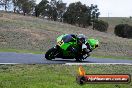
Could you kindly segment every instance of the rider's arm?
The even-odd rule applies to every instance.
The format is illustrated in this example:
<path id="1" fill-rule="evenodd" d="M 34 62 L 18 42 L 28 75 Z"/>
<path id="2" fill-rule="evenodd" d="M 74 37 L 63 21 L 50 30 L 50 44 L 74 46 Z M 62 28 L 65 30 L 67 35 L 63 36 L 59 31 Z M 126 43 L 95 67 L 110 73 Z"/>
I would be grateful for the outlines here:
<path id="1" fill-rule="evenodd" d="M 92 52 L 92 50 L 89 44 L 83 44 L 82 47 L 83 50 L 84 48 L 87 49 L 88 52 Z"/>
<path id="2" fill-rule="evenodd" d="M 87 49 L 87 46 L 84 44 L 82 44 L 82 49 L 86 49 L 85 48 Z"/>

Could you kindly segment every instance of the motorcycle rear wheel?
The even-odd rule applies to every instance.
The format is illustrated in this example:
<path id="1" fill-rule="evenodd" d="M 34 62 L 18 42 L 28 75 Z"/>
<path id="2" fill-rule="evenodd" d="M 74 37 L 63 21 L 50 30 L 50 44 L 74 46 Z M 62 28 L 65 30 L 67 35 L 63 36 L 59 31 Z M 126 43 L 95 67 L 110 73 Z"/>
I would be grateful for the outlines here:
<path id="1" fill-rule="evenodd" d="M 83 58 L 81 57 L 77 57 L 75 58 L 77 62 L 82 62 L 83 60 Z"/>

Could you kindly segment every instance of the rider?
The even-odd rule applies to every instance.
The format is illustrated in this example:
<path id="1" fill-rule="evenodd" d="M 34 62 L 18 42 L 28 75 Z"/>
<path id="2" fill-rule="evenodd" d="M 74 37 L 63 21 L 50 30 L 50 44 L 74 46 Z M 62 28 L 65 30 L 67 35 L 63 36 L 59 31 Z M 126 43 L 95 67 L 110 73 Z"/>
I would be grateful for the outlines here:
<path id="1" fill-rule="evenodd" d="M 77 36 L 78 40 L 77 38 L 78 42 L 77 42 L 79 46 L 80 44 L 80 47 L 83 53 L 88 54 L 90 53 L 88 52 L 92 52 L 92 49 L 89 43 L 86 43 L 86 36 L 82 34 L 80 34 Z"/>
<path id="2" fill-rule="evenodd" d="M 80 35 L 77 35 L 77 43 L 80 47 L 80 48 L 83 52 L 85 50 L 86 52 L 87 47 L 85 43 L 86 41 L 86 36 L 82 34 L 78 34 Z"/>
<path id="3" fill-rule="evenodd" d="M 75 49 L 75 48 L 71 46 L 70 48 L 69 46 L 69 51 L 70 51 L 74 53 L 78 54 L 78 51 L 82 51 L 83 49 L 87 49 L 87 46 L 85 44 L 86 39 L 85 35 L 81 34 L 77 35 L 73 34 L 69 34 L 68 33 L 67 38 L 71 38 L 76 41 L 79 46 L 78 49 Z"/>
<path id="4" fill-rule="evenodd" d="M 76 35 L 72 34 L 70 34 L 68 35 L 75 39 L 77 39 L 77 43 L 79 46 L 79 52 L 80 50 L 84 53 L 90 54 L 88 53 L 93 51 L 92 50 L 96 48 L 96 46 L 97 48 L 99 44 L 98 40 L 92 39 L 88 39 L 87 41 L 89 42 L 86 43 L 86 36 L 83 34 Z M 70 50 L 75 53 L 78 53 L 79 54 L 77 49 L 73 48 L 75 47 L 70 47 Z"/>

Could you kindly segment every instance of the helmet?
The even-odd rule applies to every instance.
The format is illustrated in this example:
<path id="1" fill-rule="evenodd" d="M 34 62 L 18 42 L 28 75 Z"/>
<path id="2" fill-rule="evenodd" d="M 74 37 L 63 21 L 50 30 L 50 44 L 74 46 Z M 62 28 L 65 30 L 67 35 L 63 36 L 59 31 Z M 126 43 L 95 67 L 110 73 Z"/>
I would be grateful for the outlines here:
<path id="1" fill-rule="evenodd" d="M 76 37 L 78 38 L 78 42 L 81 44 L 85 43 L 86 37 L 84 36 L 86 35 L 80 34 Z"/>
<path id="2" fill-rule="evenodd" d="M 92 49 L 94 49 L 98 47 L 99 45 L 99 41 L 95 39 L 89 39 L 87 40 Z"/>

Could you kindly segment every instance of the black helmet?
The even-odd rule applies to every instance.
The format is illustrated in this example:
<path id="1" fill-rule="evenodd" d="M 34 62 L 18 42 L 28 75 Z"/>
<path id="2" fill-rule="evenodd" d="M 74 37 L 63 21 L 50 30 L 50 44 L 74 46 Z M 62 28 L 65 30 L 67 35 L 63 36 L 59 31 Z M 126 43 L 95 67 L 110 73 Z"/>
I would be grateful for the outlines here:
<path id="1" fill-rule="evenodd" d="M 86 35 L 80 34 L 76 37 L 78 37 L 78 41 L 80 45 L 81 44 L 85 43 L 86 37 L 84 36 Z"/>

